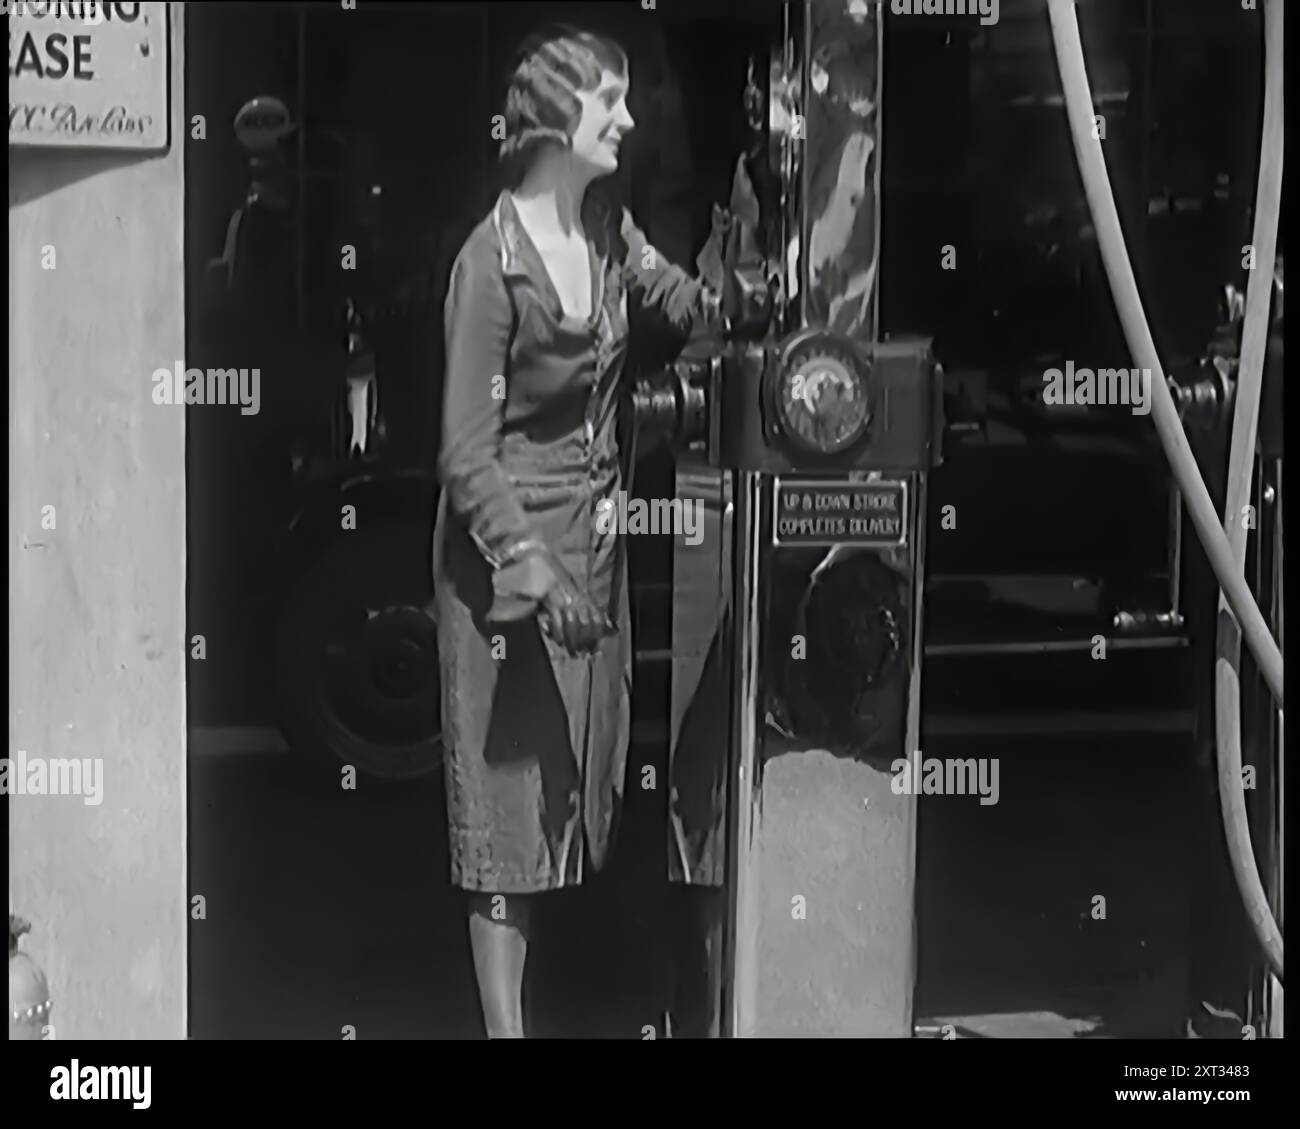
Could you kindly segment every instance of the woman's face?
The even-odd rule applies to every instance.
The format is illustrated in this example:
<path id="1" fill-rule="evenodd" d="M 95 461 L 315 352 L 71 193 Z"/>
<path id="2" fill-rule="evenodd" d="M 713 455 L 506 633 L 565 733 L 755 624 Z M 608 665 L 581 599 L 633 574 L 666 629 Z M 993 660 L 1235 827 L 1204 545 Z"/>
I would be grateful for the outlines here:
<path id="1" fill-rule="evenodd" d="M 571 150 L 574 158 L 588 165 L 601 175 L 617 171 L 619 148 L 622 138 L 635 124 L 626 106 L 627 80 L 605 69 L 595 90 L 577 93 L 581 108 L 581 114 L 572 137 Z"/>

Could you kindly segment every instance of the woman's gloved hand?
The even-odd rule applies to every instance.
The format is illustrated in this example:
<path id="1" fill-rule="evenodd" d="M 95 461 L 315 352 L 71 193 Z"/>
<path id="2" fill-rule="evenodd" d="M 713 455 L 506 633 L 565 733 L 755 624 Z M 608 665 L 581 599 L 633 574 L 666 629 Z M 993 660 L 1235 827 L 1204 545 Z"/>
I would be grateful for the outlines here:
<path id="1" fill-rule="evenodd" d="M 530 542 L 524 550 L 494 575 L 495 596 L 493 605 L 486 617 L 489 622 L 515 622 L 535 614 L 544 632 L 573 655 L 592 652 L 606 636 L 616 633 L 616 628 L 605 613 L 579 588 L 551 551 L 539 542 Z"/>
<path id="2" fill-rule="evenodd" d="M 555 562 L 556 582 L 542 599 L 538 615 L 543 631 L 572 654 L 578 655 L 594 651 L 605 637 L 616 633 L 616 628 L 603 610 L 597 607 L 587 594 L 581 591 L 559 564 Z"/>
<path id="3" fill-rule="evenodd" d="M 731 339 L 758 340 L 765 334 L 771 319 L 773 300 L 761 244 L 759 204 L 743 156 L 737 162 L 729 208 L 713 207 L 711 234 L 696 260 L 700 275 L 707 289 L 709 312 Z"/>

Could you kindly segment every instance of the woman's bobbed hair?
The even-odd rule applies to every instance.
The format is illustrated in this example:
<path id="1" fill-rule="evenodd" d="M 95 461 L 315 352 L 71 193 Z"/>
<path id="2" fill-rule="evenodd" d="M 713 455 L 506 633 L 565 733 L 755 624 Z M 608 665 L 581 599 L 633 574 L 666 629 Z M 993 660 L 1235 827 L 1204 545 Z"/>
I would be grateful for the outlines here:
<path id="1" fill-rule="evenodd" d="M 557 25 L 528 37 L 518 50 L 508 86 L 505 108 L 506 139 L 501 144 L 500 157 L 507 180 L 516 184 L 539 149 L 549 142 L 568 149 L 582 109 L 576 93 L 595 90 L 605 69 L 626 80 L 629 65 L 624 50 L 611 40 L 567 25 Z"/>

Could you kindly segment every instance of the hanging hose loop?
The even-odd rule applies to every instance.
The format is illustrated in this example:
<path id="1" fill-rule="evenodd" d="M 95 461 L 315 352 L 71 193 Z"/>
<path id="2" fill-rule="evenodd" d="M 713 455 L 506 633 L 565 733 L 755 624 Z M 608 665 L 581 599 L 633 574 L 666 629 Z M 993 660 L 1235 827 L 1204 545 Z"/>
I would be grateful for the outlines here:
<path id="1" fill-rule="evenodd" d="M 1283 940 L 1262 885 L 1251 846 L 1241 771 L 1240 692 L 1236 670 L 1243 635 L 1280 711 L 1283 704 L 1283 665 L 1281 653 L 1245 579 L 1246 524 L 1241 518 L 1249 498 L 1279 216 L 1283 139 L 1283 0 L 1265 0 L 1265 112 L 1255 224 L 1255 266 L 1248 287 L 1242 356 L 1233 421 L 1227 502 L 1223 529 L 1186 438 L 1144 313 L 1120 223 L 1099 139 L 1093 130 L 1093 103 L 1073 0 L 1048 0 L 1048 11 L 1072 139 L 1103 261 L 1126 339 L 1138 364 L 1151 371 L 1152 417 L 1163 448 L 1220 587 L 1220 627 L 1216 665 L 1216 722 L 1221 808 L 1233 870 L 1252 928 L 1279 982 L 1282 978 Z"/>

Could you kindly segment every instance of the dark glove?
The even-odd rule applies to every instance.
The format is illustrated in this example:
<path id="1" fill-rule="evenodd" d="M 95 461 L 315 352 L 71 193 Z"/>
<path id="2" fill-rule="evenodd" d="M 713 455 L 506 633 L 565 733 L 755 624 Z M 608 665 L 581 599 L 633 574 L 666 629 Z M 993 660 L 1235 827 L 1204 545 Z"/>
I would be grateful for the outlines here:
<path id="1" fill-rule="evenodd" d="M 572 654 L 577 655 L 594 651 L 603 639 L 618 631 L 605 612 L 596 606 L 587 594 L 579 589 L 563 568 L 552 559 L 557 581 L 542 599 L 538 615 L 543 631 Z"/>
<path id="2" fill-rule="evenodd" d="M 543 631 L 572 654 L 578 655 L 594 650 L 603 638 L 618 631 L 613 623 L 576 584 L 552 552 L 540 542 L 531 542 L 516 558 L 494 574 L 495 600 L 486 617 L 489 622 L 515 622 L 535 613 Z"/>

